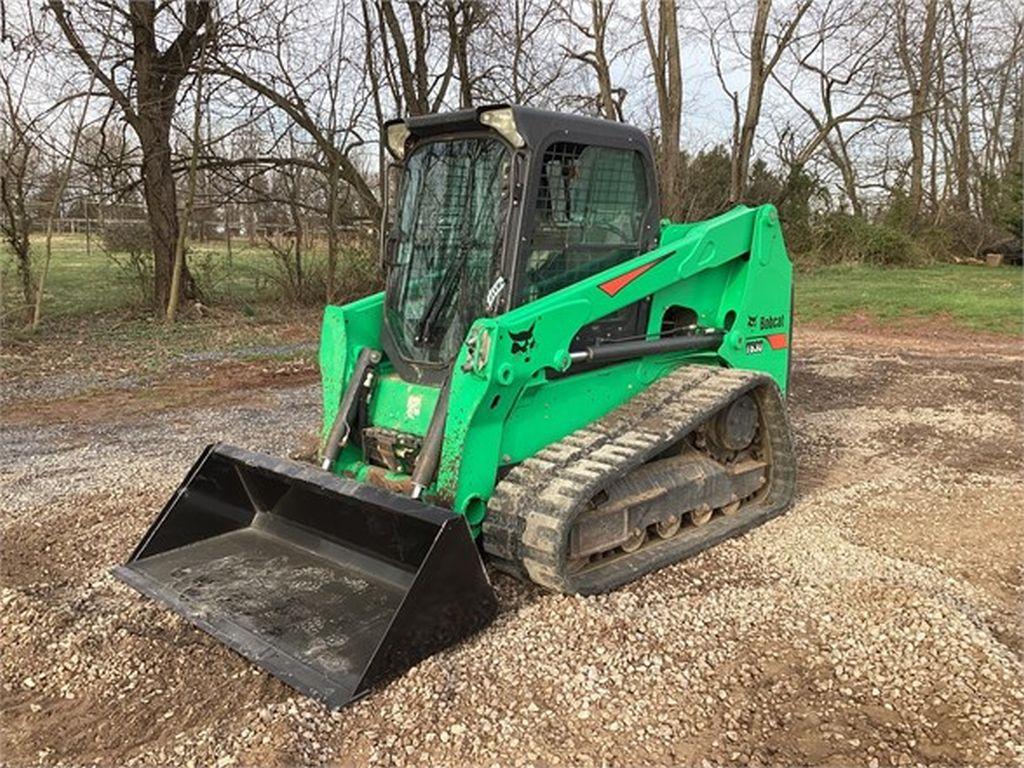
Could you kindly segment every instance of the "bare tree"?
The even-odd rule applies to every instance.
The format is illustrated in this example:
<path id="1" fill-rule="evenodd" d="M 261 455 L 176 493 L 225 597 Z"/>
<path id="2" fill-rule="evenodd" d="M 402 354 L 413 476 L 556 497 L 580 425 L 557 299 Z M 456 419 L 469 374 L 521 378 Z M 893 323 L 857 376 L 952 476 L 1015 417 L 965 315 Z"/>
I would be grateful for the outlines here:
<path id="1" fill-rule="evenodd" d="M 460 47 L 466 55 L 464 59 L 466 87 L 472 82 L 468 70 L 468 39 L 479 13 L 469 7 L 474 3 L 451 0 L 439 3 L 411 0 L 399 6 L 405 10 L 401 15 L 393 2 L 376 3 L 376 16 L 367 13 L 367 44 L 371 45 L 374 28 L 387 84 L 399 114 L 419 115 L 438 111 L 445 101 L 455 70 L 457 57 Z"/>
<path id="2" fill-rule="evenodd" d="M 757 0 L 748 40 L 737 27 L 735 14 L 727 9 L 724 21 L 739 55 L 747 61 L 746 97 L 744 108 L 740 108 L 740 94 L 728 87 L 725 77 L 721 44 L 717 39 L 721 33 L 721 20 L 712 20 L 705 12 L 705 18 L 709 23 L 709 40 L 717 76 L 732 105 L 733 113 L 733 127 L 729 200 L 734 203 L 744 198 L 755 139 L 763 105 L 766 86 L 782 56 L 795 37 L 803 17 L 813 0 L 800 0 L 791 8 L 788 16 L 780 19 L 772 18 L 772 0 Z M 774 47 L 769 49 L 769 41 L 774 41 Z"/>
<path id="3" fill-rule="evenodd" d="M 62 0 L 48 0 L 47 4 L 72 51 L 104 88 L 107 96 L 115 102 L 138 139 L 142 154 L 142 181 L 154 256 L 154 299 L 157 311 L 162 311 L 168 304 L 179 224 L 170 139 L 171 128 L 179 89 L 205 39 L 204 31 L 211 14 L 211 3 L 198 0 L 185 0 L 183 16 L 177 17 L 175 5 L 132 0 L 126 9 L 97 0 L 77 5 L 78 21 L 74 19 Z M 90 37 L 112 42 L 110 60 L 105 62 L 91 52 L 87 44 Z M 182 293 L 193 284 L 187 266 L 183 266 Z M 116 22 L 107 25 L 101 9 L 115 9 Z M 168 36 L 167 31 L 173 26 L 177 33 Z"/>
<path id="4" fill-rule="evenodd" d="M 792 43 L 791 50 L 796 67 L 787 78 L 775 70 L 772 77 L 803 115 L 808 129 L 794 129 L 788 122 L 780 138 L 793 140 L 784 158 L 789 179 L 796 179 L 816 154 L 823 150 L 841 176 L 843 190 L 852 210 L 859 215 L 863 212 L 853 163 L 849 153 L 849 139 L 865 126 L 883 118 L 881 74 L 876 64 L 879 53 L 889 36 L 888 17 L 877 8 L 829 2 L 812 11 L 808 26 L 812 27 L 808 34 Z M 781 203 L 792 190 L 792 185 L 787 182 L 777 203 Z M 843 131 L 848 125 L 852 125 L 852 135 Z"/>
<path id="5" fill-rule="evenodd" d="M 909 181 L 909 196 L 910 216 L 915 223 L 920 218 L 923 196 L 923 180 L 925 157 L 924 123 L 926 114 L 931 107 L 936 36 L 939 12 L 937 0 L 925 0 L 923 25 L 918 33 L 912 11 L 918 5 L 905 0 L 895 0 L 895 49 L 911 97 L 909 114 L 905 118 L 911 150 Z"/>
<path id="6" fill-rule="evenodd" d="M 183 208 L 181 212 L 175 248 L 170 290 L 164 318 L 169 324 L 174 322 L 179 304 L 181 282 L 184 268 L 186 244 L 190 220 L 195 203 L 197 180 L 197 170 L 202 138 L 201 132 L 204 103 L 203 87 L 205 78 L 205 65 L 210 44 L 209 35 L 204 37 L 197 76 L 195 80 L 195 88 L 191 140 L 191 149 L 186 181 L 186 194 Z"/>
<path id="7" fill-rule="evenodd" d="M 659 0 L 657 26 L 652 31 L 647 0 L 641 0 L 641 18 L 645 41 L 652 68 L 652 75 L 657 96 L 658 112 L 660 125 L 659 144 L 661 207 L 665 215 L 678 218 L 682 212 L 682 201 L 679 195 L 678 179 L 681 168 L 680 139 L 683 90 L 678 24 L 675 0 Z"/>
<path id="8" fill-rule="evenodd" d="M 971 205 L 970 183 L 971 169 L 971 70 L 972 62 L 971 53 L 974 18 L 971 0 L 966 0 L 959 9 L 953 0 L 946 0 L 946 8 L 954 46 L 958 81 L 953 90 L 955 94 L 955 130 L 954 147 L 955 161 L 954 172 L 956 183 L 956 204 L 961 213 L 969 213 Z"/>
<path id="9" fill-rule="evenodd" d="M 988 22 L 989 30 L 987 36 L 995 34 L 1005 43 L 1000 46 L 988 46 L 984 40 L 972 50 L 973 63 L 971 85 L 980 119 L 974 122 L 978 130 L 981 146 L 972 176 L 980 188 L 978 214 L 988 222 L 1020 221 L 1020 200 L 1014 200 L 1014 188 L 1019 189 L 1023 169 L 1021 160 L 1022 122 L 1024 115 L 1024 95 L 1020 86 L 1024 79 L 1024 10 L 1014 3 L 997 6 Z"/>
<path id="10" fill-rule="evenodd" d="M 175 312 L 195 287 L 189 275 L 186 238 L 223 232 L 229 243 L 245 229 L 252 245 L 270 237 L 293 275 L 282 291 L 297 296 L 324 273 L 327 299 L 333 300 L 347 268 L 345 228 L 377 216 L 385 161 L 379 124 L 394 115 L 416 115 L 503 100 L 630 121 L 650 130 L 658 160 L 662 209 L 673 218 L 709 214 L 741 199 L 787 201 L 787 215 L 825 222 L 836 206 L 890 226 L 945 227 L 968 250 L 1006 234 L 1007 206 L 1019 187 L 1023 14 L 1012 0 L 932 0 L 858 4 L 840 0 L 698 0 L 683 7 L 677 0 L 518 0 L 356 1 L 312 5 L 295 0 L 256 0 L 241 7 L 185 0 L 174 3 L 45 0 L 81 86 L 86 72 L 109 102 L 86 119 L 73 166 L 66 165 L 67 108 L 56 109 L 60 130 L 25 132 L 33 123 L 10 119 L 19 85 L 9 85 L 0 109 L 5 185 L 3 227 L 25 233 L 7 241 L 24 269 L 26 298 L 45 277 L 30 260 L 28 227 L 41 200 L 52 210 L 133 219 L 142 201 L 152 235 L 138 253 L 153 251 L 157 305 Z M 702 71 L 684 64 L 709 51 L 724 98 L 685 102 Z M 696 14 L 702 32 L 681 37 Z M 10 81 L 12 58 L 3 58 L 0 71 Z M 194 106 L 189 80 L 206 95 Z M 716 125 L 723 104 L 730 111 L 724 128 Z M 326 239 L 326 269 L 316 260 Z"/>
<path id="11" fill-rule="evenodd" d="M 357 47 L 344 4 L 335 5 L 327 19 L 316 19 L 318 34 L 326 23 L 332 31 L 325 37 L 310 36 L 313 30 L 296 20 L 301 4 L 269 3 L 261 13 L 245 20 L 236 32 L 237 41 L 221 46 L 211 65 L 214 74 L 229 78 L 249 92 L 252 110 L 269 110 L 291 122 L 284 129 L 272 128 L 274 144 L 293 140 L 292 128 L 305 135 L 316 151 L 311 154 L 235 158 L 230 164 L 280 167 L 288 163 L 316 170 L 323 178 L 328 252 L 327 300 L 333 300 L 339 249 L 338 231 L 343 204 L 372 220 L 380 217 L 380 204 L 357 154 L 367 143 L 361 123 L 374 88 L 365 81 L 361 65 L 366 60 Z M 264 55 L 252 56 L 252 50 L 260 50 Z M 371 131 L 376 138 L 378 127 L 374 125 Z M 243 100 L 246 95 L 235 92 Z"/>
<path id="12" fill-rule="evenodd" d="M 31 322 L 31 330 L 36 330 L 40 324 L 47 277 L 52 258 L 52 246 L 55 220 L 57 216 L 74 167 L 77 151 L 89 112 L 90 102 L 95 81 L 95 75 L 90 75 L 79 117 L 72 129 L 69 145 L 56 189 L 54 190 L 46 221 L 44 259 L 39 274 Z"/>
<path id="13" fill-rule="evenodd" d="M 582 3 L 570 2 L 564 12 L 564 19 L 579 36 L 572 44 L 563 45 L 563 49 L 568 57 L 580 62 L 592 71 L 597 83 L 596 107 L 599 115 L 610 120 L 623 121 L 623 105 L 627 94 L 626 89 L 613 85 L 612 66 L 617 54 L 625 53 L 625 45 L 613 50 L 610 35 L 616 0 L 586 0 Z"/>
<path id="14" fill-rule="evenodd" d="M 38 133 L 38 116 L 30 114 L 26 94 L 31 73 L 38 63 L 38 49 L 33 46 L 32 34 L 19 34 L 11 31 L 7 41 L 0 44 L 9 49 L 0 56 L 0 84 L 2 100 L 0 117 L 0 231 L 14 257 L 26 313 L 25 322 L 31 322 L 33 295 L 33 280 L 30 238 L 31 220 L 28 203 L 32 181 L 31 157 L 37 151 Z"/>
<path id="15" fill-rule="evenodd" d="M 456 72 L 459 85 L 459 106 L 463 108 L 472 106 L 474 102 L 474 89 L 477 77 L 471 62 L 471 42 L 477 32 L 487 20 L 488 10 L 481 0 L 446 0 L 445 6 L 449 44 L 456 67 Z"/>
<path id="16" fill-rule="evenodd" d="M 487 16 L 477 36 L 483 39 L 480 45 L 485 63 L 475 75 L 475 82 L 490 95 L 490 99 L 524 105 L 550 106 L 559 102 L 568 65 L 567 56 L 558 54 L 562 35 L 561 22 L 563 11 L 558 0 L 510 0 L 503 7 L 503 12 L 494 12 Z"/>

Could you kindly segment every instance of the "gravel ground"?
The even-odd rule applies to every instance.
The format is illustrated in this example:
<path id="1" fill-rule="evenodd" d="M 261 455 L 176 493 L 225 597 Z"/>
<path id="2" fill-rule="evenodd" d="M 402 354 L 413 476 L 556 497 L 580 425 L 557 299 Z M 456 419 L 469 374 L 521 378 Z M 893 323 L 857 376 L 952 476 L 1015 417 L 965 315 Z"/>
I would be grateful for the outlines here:
<path id="1" fill-rule="evenodd" d="M 123 560 L 206 440 L 221 439 L 273 453 L 287 453 L 308 440 L 320 412 L 315 386 L 247 391 L 243 401 L 75 425 L 25 417 L 6 424 L 0 450 L 1 622 L 2 750 L 6 764 L 294 765 L 299 763 L 442 764 L 855 764 L 868 765 L 964 764 L 1018 765 L 1024 762 L 1024 622 L 1021 617 L 1024 570 L 1020 344 L 966 347 L 945 342 L 807 331 L 799 336 L 791 405 L 801 469 L 798 503 L 789 514 L 745 536 L 609 595 L 589 598 L 554 596 L 494 573 L 502 611 L 493 626 L 339 713 L 327 712 L 107 575 L 110 566 Z"/>

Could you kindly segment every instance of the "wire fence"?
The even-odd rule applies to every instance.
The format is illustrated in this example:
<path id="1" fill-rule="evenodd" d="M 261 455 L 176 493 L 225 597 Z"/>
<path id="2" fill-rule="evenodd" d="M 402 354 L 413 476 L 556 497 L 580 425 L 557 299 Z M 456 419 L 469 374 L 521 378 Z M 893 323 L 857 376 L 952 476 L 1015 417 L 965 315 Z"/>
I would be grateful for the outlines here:
<path id="1" fill-rule="evenodd" d="M 293 225 L 286 223 L 226 224 L 221 221 L 190 222 L 189 229 L 190 238 L 200 240 L 223 240 L 229 238 L 251 238 L 259 240 L 294 233 Z M 143 218 L 111 218 L 61 217 L 53 220 L 53 233 L 58 234 L 81 234 L 99 236 L 107 226 L 129 226 L 148 227 L 148 221 Z M 357 219 L 336 225 L 335 232 L 364 233 L 376 228 L 377 222 L 371 219 Z M 329 229 L 324 226 L 303 226 L 303 236 L 326 239 Z M 45 231 L 45 222 L 37 222 L 33 229 L 36 233 Z"/>

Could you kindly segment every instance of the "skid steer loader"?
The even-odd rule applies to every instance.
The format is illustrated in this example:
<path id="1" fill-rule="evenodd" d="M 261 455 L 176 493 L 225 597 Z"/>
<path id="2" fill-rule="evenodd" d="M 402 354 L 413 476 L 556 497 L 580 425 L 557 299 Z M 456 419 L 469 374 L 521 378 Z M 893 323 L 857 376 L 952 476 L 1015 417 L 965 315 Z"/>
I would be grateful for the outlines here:
<path id="1" fill-rule="evenodd" d="M 501 105 L 390 121 L 382 134 L 390 157 L 381 247 L 385 291 L 325 311 L 320 352 L 324 415 L 321 466 L 292 462 L 217 443 L 204 451 L 117 576 L 158 600 L 288 683 L 336 708 L 361 696 L 376 684 L 487 625 L 497 604 L 483 562 L 554 591 L 588 594 L 609 590 L 750 529 L 783 512 L 793 497 L 795 467 L 784 400 L 789 374 L 792 269 L 773 207 L 741 207 L 697 224 L 660 221 L 655 165 L 648 139 L 636 128 L 602 120 Z"/>

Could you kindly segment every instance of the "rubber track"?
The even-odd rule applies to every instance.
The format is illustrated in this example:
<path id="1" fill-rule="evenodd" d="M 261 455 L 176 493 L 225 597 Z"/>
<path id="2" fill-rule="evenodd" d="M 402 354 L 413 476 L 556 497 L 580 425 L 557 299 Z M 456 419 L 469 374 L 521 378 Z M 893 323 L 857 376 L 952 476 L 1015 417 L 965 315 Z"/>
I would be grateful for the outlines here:
<path id="1" fill-rule="evenodd" d="M 498 567 L 558 592 L 592 594 L 610 590 L 746 531 L 782 513 L 791 503 L 795 486 L 795 462 L 786 410 L 777 387 L 771 377 L 751 371 L 701 366 L 685 366 L 665 376 L 603 418 L 550 445 L 511 470 L 495 489 L 483 527 L 483 547 Z M 565 568 L 571 526 L 596 493 L 682 439 L 728 403 L 750 391 L 757 399 L 768 439 L 769 491 L 765 497 L 744 507 L 734 516 L 717 515 L 703 527 L 685 527 L 674 538 L 650 542 L 634 554 L 615 557 L 602 564 L 571 575 Z"/>

